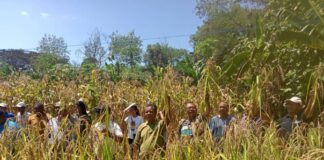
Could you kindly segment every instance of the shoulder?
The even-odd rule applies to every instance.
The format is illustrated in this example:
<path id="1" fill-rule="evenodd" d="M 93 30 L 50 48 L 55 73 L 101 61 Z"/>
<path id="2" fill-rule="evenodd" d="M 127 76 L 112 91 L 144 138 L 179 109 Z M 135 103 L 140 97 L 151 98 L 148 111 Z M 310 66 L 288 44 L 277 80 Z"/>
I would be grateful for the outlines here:
<path id="1" fill-rule="evenodd" d="M 129 119 L 129 116 L 127 116 L 124 120 L 126 123 Z"/>
<path id="2" fill-rule="evenodd" d="M 221 120 L 218 116 L 214 116 L 210 119 L 209 123 L 217 123 L 221 121 Z"/>
<path id="3" fill-rule="evenodd" d="M 32 120 L 36 118 L 37 115 L 35 114 L 31 114 L 28 116 L 28 120 Z"/>
<path id="4" fill-rule="evenodd" d="M 184 119 L 181 119 L 179 122 L 178 126 L 181 127 L 182 127 L 182 125 L 188 120 Z"/>
<path id="5" fill-rule="evenodd" d="M 137 119 L 141 121 L 143 121 L 143 117 L 141 116 L 137 116 Z"/>
<path id="6" fill-rule="evenodd" d="M 14 117 L 14 114 L 10 112 L 6 112 L 6 116 L 9 117 Z"/>
<path id="7" fill-rule="evenodd" d="M 53 118 L 50 114 L 46 113 L 46 115 L 48 119 L 52 119 Z"/>
<path id="8" fill-rule="evenodd" d="M 143 123 L 138 127 L 138 132 L 140 132 L 145 128 L 147 127 L 147 122 Z"/>
<path id="9" fill-rule="evenodd" d="M 236 118 L 234 116 L 230 115 L 230 119 L 228 120 L 232 121 L 236 121 Z"/>
<path id="10" fill-rule="evenodd" d="M 136 121 L 138 122 L 136 123 L 143 123 L 144 121 L 144 120 L 141 116 L 137 116 L 135 120 Z"/>

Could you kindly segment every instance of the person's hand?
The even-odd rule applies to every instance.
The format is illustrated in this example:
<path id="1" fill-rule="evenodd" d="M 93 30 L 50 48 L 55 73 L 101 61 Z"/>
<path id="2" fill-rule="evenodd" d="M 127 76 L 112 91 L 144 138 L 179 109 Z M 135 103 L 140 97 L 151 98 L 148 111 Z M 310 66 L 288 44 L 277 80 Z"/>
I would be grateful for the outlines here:
<path id="1" fill-rule="evenodd" d="M 164 120 L 164 116 L 162 111 L 159 111 L 158 113 L 158 117 L 162 120 Z"/>

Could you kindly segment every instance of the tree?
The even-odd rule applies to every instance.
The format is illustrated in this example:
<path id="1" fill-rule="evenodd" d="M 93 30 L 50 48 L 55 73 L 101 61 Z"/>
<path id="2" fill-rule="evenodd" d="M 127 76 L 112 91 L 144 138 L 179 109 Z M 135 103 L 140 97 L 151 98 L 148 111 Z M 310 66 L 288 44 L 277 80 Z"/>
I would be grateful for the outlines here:
<path id="1" fill-rule="evenodd" d="M 265 5 L 264 2 L 266 1 L 258 0 L 203 0 L 199 0 L 196 7 L 197 13 L 204 21 L 203 25 L 199 27 L 197 32 L 191 37 L 195 50 L 195 54 L 206 60 L 211 57 L 215 57 L 216 63 L 222 65 L 224 60 L 227 57 L 231 57 L 229 53 L 230 53 L 233 47 L 239 42 L 241 38 L 250 37 L 254 37 L 255 33 L 256 24 L 256 20 L 257 16 L 263 14 L 264 10 L 264 7 L 261 7 L 261 4 Z M 258 7 L 253 7 L 252 3 L 253 4 L 258 4 L 261 3 Z M 244 3 L 251 4 L 247 6 Z"/>
<path id="2" fill-rule="evenodd" d="M 184 55 L 188 54 L 188 51 L 184 49 L 179 49 L 171 47 L 168 46 L 168 44 L 164 44 L 156 43 L 157 44 L 152 44 L 147 46 L 146 52 L 144 55 L 144 61 L 146 64 L 148 68 L 157 67 L 165 67 L 170 64 L 172 66 L 176 65 L 176 63 L 182 59 Z"/>
<path id="3" fill-rule="evenodd" d="M 54 54 L 46 53 L 42 53 L 44 54 L 40 54 L 33 59 L 32 60 L 32 66 L 35 73 L 41 75 L 48 73 L 49 70 L 53 69 L 53 68 L 55 65 L 60 63 L 60 57 Z"/>
<path id="4" fill-rule="evenodd" d="M 269 0 L 195 0 L 197 1 L 196 10 L 196 14 L 201 18 L 206 18 L 211 17 L 215 14 L 222 12 L 226 12 L 230 11 L 232 7 L 238 4 L 243 5 L 244 5 L 248 8 L 252 9 L 261 8 L 266 6 Z"/>
<path id="5" fill-rule="evenodd" d="M 102 41 L 104 41 L 105 37 L 106 36 L 97 29 L 90 35 L 89 40 L 85 42 L 82 50 L 81 51 L 84 56 L 84 59 L 91 59 L 96 61 L 96 65 L 100 67 L 103 65 L 107 55 L 107 49 L 104 47 L 103 46 Z"/>
<path id="6" fill-rule="evenodd" d="M 37 47 L 37 51 L 40 53 L 44 53 L 57 55 L 59 57 L 63 59 L 69 59 L 69 52 L 67 49 L 67 44 L 64 40 L 63 37 L 56 37 L 55 35 L 45 34 L 39 42 L 39 47 Z"/>
<path id="7" fill-rule="evenodd" d="M 142 47 L 142 42 L 140 38 L 136 36 L 134 31 L 130 31 L 127 35 L 122 35 L 116 32 L 115 32 L 110 35 L 109 54 L 109 60 L 113 62 L 118 66 L 121 64 L 126 66 L 130 66 L 133 68 L 135 65 L 140 63 L 142 59 L 141 52 L 142 52 L 141 45 Z"/>
<path id="8" fill-rule="evenodd" d="M 13 67 L 8 64 L 4 62 L 0 61 L 0 77 L 5 77 L 9 76 L 12 72 L 13 69 L 11 68 Z"/>

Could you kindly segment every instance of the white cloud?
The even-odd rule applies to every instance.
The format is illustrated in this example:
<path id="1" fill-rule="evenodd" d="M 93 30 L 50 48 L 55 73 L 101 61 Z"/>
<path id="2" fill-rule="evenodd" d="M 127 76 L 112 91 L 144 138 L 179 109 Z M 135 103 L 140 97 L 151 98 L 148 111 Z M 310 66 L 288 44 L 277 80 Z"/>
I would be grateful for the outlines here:
<path id="1" fill-rule="evenodd" d="M 22 11 L 19 13 L 23 16 L 29 16 L 29 13 L 26 11 Z"/>
<path id="2" fill-rule="evenodd" d="M 39 14 L 42 16 L 40 17 L 46 18 L 50 16 L 50 14 L 48 13 L 43 12 Z"/>

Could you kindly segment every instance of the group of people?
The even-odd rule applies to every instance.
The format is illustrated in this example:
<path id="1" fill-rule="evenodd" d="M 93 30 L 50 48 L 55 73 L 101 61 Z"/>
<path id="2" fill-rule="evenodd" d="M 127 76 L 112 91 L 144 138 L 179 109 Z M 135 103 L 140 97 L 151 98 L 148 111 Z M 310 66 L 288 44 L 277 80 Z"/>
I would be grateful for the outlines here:
<path id="1" fill-rule="evenodd" d="M 26 103 L 20 102 L 15 106 L 16 114 L 9 112 L 7 104 L 3 103 L 0 104 L 0 136 L 7 134 L 19 134 L 20 131 L 26 129 L 32 129 L 42 137 L 48 137 L 48 144 L 52 144 L 59 140 L 65 138 L 65 132 L 70 128 L 76 127 L 79 135 L 82 136 L 94 135 L 96 142 L 100 143 L 104 138 L 109 137 L 118 143 L 127 138 L 130 147 L 130 154 L 133 159 L 149 159 L 154 153 L 163 156 L 166 149 L 168 134 L 168 126 L 172 120 L 170 112 L 158 111 L 158 107 L 154 104 L 147 104 L 144 109 L 142 118 L 138 105 L 134 103 L 124 109 L 121 126 L 117 123 L 110 107 L 106 107 L 100 106 L 95 108 L 96 117 L 95 122 L 93 122 L 86 105 L 82 100 L 78 100 L 75 104 L 63 105 L 59 102 L 54 104 L 53 115 L 46 113 L 44 108 L 44 104 L 38 102 L 34 105 L 33 114 L 26 111 Z M 206 111 L 203 113 L 199 113 L 196 105 L 192 102 L 186 102 L 185 107 L 187 116 L 180 120 L 177 134 L 180 140 L 189 141 L 203 135 L 209 134 L 215 142 L 220 141 L 228 129 L 234 121 L 238 121 L 235 117 L 229 114 L 229 104 L 221 101 L 218 105 L 218 115 L 211 116 L 213 110 L 211 105 L 207 103 Z M 285 101 L 284 105 L 289 113 L 278 121 L 278 134 L 286 139 L 292 132 L 294 127 L 302 123 L 303 109 L 303 105 L 302 100 L 298 97 L 293 97 Z M 255 128 L 262 125 L 262 116 L 251 117 Z M 243 125 L 248 126 L 248 116 L 246 113 L 239 122 Z M 69 105 L 74 106 L 75 113 L 71 114 Z M 75 137 L 70 136 L 67 142 Z"/>

